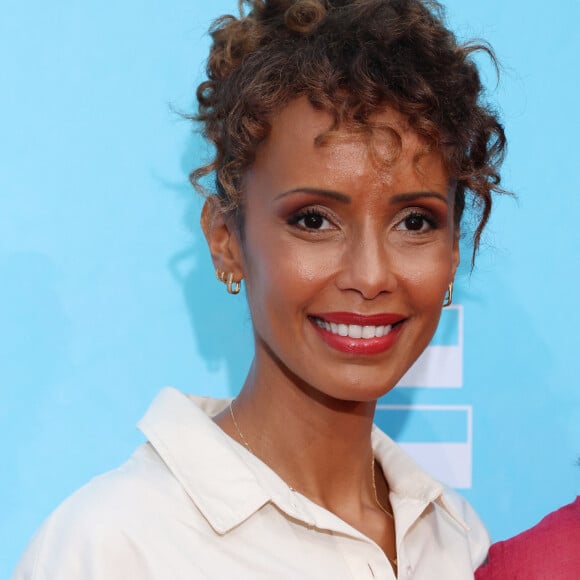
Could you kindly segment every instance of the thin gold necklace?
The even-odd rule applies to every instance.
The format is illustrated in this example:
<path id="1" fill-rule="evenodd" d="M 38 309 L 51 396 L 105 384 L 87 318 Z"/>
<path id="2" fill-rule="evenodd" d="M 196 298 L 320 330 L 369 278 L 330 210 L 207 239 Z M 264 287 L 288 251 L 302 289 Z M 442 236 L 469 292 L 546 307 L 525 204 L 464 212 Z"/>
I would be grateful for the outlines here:
<path id="1" fill-rule="evenodd" d="M 375 469 L 375 458 L 373 453 L 371 464 L 371 472 L 372 476 L 371 480 L 374 498 L 376 504 L 382 512 L 386 514 L 390 519 L 394 521 L 394 514 L 384 506 L 379 500 L 376 486 Z M 233 404 L 236 399 L 232 399 L 229 405 L 229 410 L 231 418 L 241 441 L 248 451 L 254 455 L 256 455 L 243 434 L 238 424 L 233 408 Z M 397 558 L 392 558 L 385 553 L 388 559 L 391 564 L 396 576 L 398 563 L 397 562 Z M 296 491 L 291 487 L 289 486 L 292 491 Z"/>
<path id="2" fill-rule="evenodd" d="M 240 439 L 249 452 L 255 455 L 249 444 L 245 438 L 237 422 L 234 412 L 233 408 L 233 404 L 236 399 L 232 399 L 229 405 L 229 409 L 231 418 L 238 433 Z"/>
<path id="3" fill-rule="evenodd" d="M 376 486 L 375 473 L 375 467 L 376 461 L 374 455 L 373 456 L 371 464 L 372 472 L 372 487 L 375 501 L 378 507 L 387 515 L 394 520 L 394 516 L 392 512 L 387 509 L 379 500 Z"/>
<path id="4" fill-rule="evenodd" d="M 372 466 L 372 485 L 375 502 L 378 507 L 394 522 L 394 517 L 393 513 L 386 508 L 379 500 L 377 491 L 376 487 L 375 474 L 375 465 L 376 461 L 373 452 L 373 456 L 371 464 Z M 398 560 L 396 556 L 392 559 L 385 551 L 385 554 L 390 562 L 394 572 L 397 577 L 398 564 Z"/>

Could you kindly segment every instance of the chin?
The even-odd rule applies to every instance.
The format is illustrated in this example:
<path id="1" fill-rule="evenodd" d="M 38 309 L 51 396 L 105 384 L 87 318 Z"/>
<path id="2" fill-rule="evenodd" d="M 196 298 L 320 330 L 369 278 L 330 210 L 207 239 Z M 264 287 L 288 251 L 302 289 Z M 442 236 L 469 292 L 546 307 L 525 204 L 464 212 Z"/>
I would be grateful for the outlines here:
<path id="1" fill-rule="evenodd" d="M 331 392 L 328 388 L 324 389 L 325 394 L 329 397 L 344 401 L 367 403 L 374 402 L 388 394 L 394 389 L 400 378 L 398 375 L 396 381 L 389 380 L 385 382 L 384 376 L 378 381 L 362 380 L 359 375 L 358 380 L 345 384 L 343 378 L 343 384 Z"/>

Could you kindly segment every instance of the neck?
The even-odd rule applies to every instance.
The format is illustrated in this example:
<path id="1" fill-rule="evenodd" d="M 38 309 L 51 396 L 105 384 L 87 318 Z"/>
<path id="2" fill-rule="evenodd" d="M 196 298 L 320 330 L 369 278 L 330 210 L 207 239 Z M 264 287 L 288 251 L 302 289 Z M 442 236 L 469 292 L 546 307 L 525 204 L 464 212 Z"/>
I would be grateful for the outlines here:
<path id="1" fill-rule="evenodd" d="M 296 380 L 262 380 L 253 366 L 234 406 L 235 416 L 225 413 L 215 419 L 221 427 L 271 467 L 288 485 L 329 509 L 347 501 L 361 505 L 368 502 L 369 490 L 372 490 L 372 450 L 370 441 L 375 402 L 357 402 L 336 400 Z"/>
<path id="2" fill-rule="evenodd" d="M 301 493 L 314 502 L 332 512 L 381 546 L 396 572 L 397 568 L 394 519 L 389 501 L 388 486 L 382 471 L 374 466 L 371 433 L 376 401 L 358 402 L 346 401 L 333 398 L 285 373 L 264 371 L 264 364 L 258 373 L 255 362 L 242 389 L 233 406 L 214 419 L 222 429 L 270 466 L 293 490 Z"/>

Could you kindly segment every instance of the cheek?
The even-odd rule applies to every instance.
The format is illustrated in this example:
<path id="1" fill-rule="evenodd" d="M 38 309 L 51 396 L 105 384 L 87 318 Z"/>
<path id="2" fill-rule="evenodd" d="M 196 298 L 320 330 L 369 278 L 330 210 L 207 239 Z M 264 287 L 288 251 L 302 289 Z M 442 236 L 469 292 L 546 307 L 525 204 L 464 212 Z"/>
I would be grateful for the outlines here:
<path id="1" fill-rule="evenodd" d="M 445 292 L 452 278 L 453 266 L 453 254 L 450 248 L 442 248 L 438 250 L 427 252 L 418 252 L 399 255 L 397 267 L 400 281 L 414 297 L 420 298 L 423 302 L 439 306 L 441 301 L 441 297 Z"/>
<path id="2" fill-rule="evenodd" d="M 296 306 L 307 291 L 316 275 L 316 269 L 314 265 L 281 245 L 271 242 L 260 245 L 249 243 L 246 248 L 245 260 L 246 264 L 246 291 L 249 307 L 255 324 L 262 326 L 259 321 L 264 318 L 272 320 L 283 314 L 288 314 L 293 302 Z"/>
<path id="3" fill-rule="evenodd" d="M 307 245 L 301 239 L 281 241 L 272 235 L 257 239 L 248 239 L 245 248 L 244 256 L 246 281 L 248 289 L 252 289 L 259 293 L 270 291 L 288 294 L 290 289 L 300 292 L 301 288 L 306 287 L 330 276 L 335 267 L 336 258 L 335 254 L 320 246 L 311 244 Z"/>

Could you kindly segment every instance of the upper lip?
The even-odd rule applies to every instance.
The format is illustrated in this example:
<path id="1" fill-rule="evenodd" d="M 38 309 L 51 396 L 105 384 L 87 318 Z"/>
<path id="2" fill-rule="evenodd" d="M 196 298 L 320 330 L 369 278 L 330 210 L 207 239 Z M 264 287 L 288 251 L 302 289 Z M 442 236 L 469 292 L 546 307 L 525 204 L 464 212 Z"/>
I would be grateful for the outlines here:
<path id="1" fill-rule="evenodd" d="M 308 316 L 314 318 L 318 318 L 330 322 L 341 324 L 350 324 L 364 326 L 383 326 L 395 324 L 405 319 L 404 315 L 393 313 L 382 313 L 370 315 L 366 315 L 350 312 L 326 312 L 322 313 L 313 313 Z"/>

